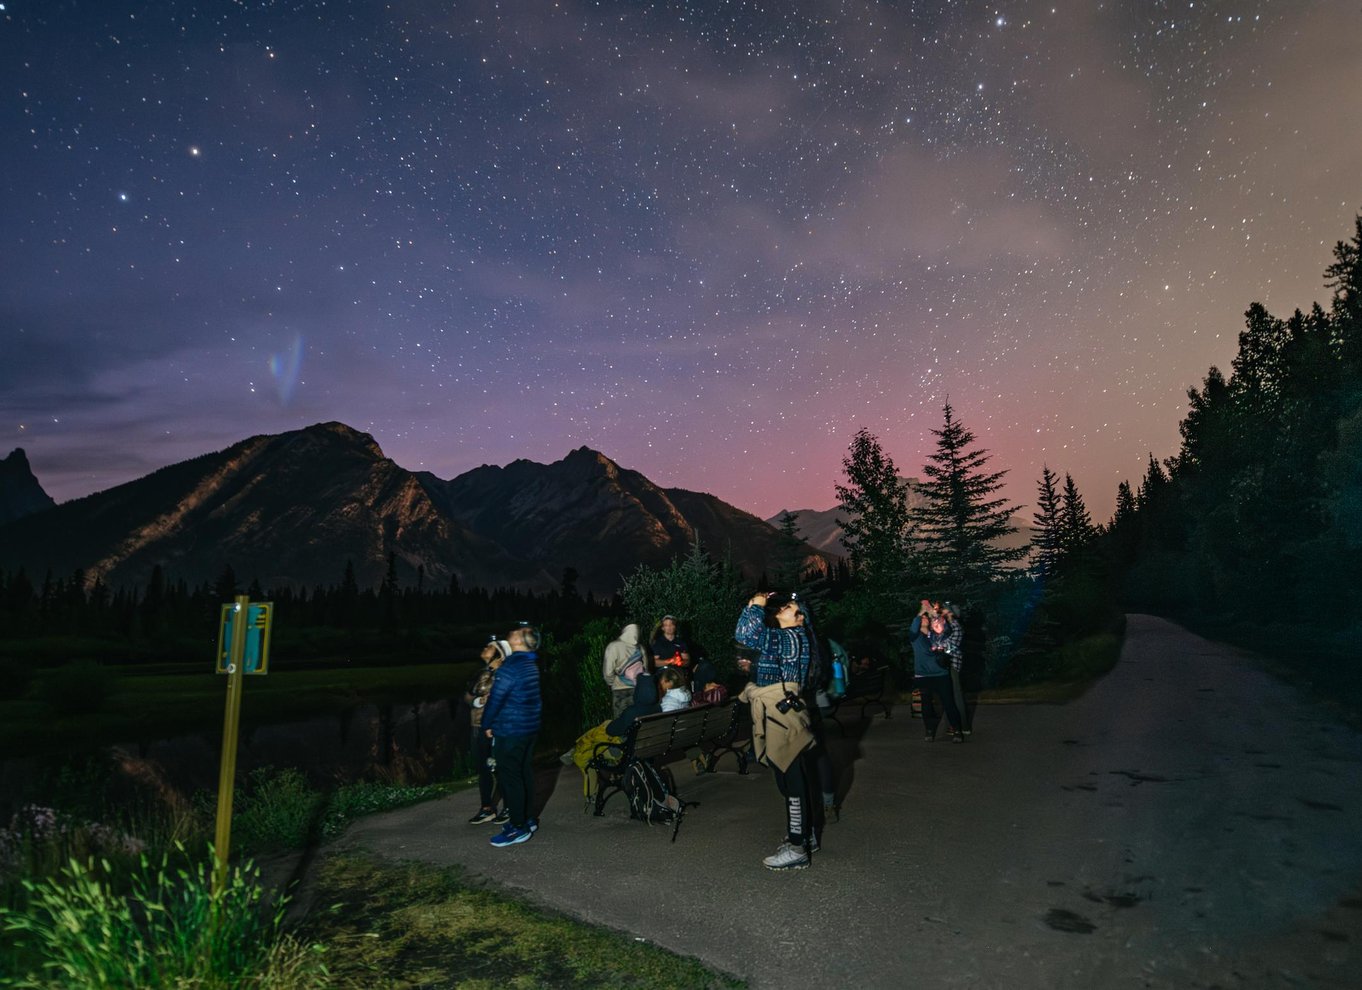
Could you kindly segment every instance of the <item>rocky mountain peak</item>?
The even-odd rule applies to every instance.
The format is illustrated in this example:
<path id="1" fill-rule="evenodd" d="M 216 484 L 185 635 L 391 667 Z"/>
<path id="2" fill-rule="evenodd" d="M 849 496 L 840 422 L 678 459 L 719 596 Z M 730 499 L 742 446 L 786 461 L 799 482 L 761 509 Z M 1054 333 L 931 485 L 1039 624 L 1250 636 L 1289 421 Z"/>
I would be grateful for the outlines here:
<path id="1" fill-rule="evenodd" d="M 52 507 L 56 504 L 41 486 L 33 472 L 23 448 L 16 448 L 0 462 L 0 525 Z"/>
<path id="2" fill-rule="evenodd" d="M 620 473 L 620 466 L 607 456 L 586 446 L 582 446 L 568 453 L 560 463 L 564 466 L 582 474 L 602 474 L 613 480 L 618 480 Z"/>

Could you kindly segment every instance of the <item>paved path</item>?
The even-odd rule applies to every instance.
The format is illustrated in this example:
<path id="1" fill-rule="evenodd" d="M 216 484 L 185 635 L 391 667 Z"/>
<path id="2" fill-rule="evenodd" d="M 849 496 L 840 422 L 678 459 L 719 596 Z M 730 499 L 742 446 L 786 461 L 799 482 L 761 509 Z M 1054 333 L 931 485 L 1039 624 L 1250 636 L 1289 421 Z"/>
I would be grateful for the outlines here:
<path id="1" fill-rule="evenodd" d="M 665 830 L 629 820 L 618 797 L 600 820 L 582 812 L 577 771 L 545 777 L 544 829 L 530 842 L 504 851 L 488 846 L 489 830 L 463 824 L 471 810 L 464 796 L 364 819 L 341 842 L 397 858 L 459 864 L 551 907 L 645 938 L 750 980 L 753 986 L 872 987 L 1362 987 L 1362 739 L 1232 648 L 1203 640 L 1162 619 L 1132 615 L 1120 664 L 1080 700 L 1063 706 L 990 706 L 980 710 L 970 745 L 927 744 L 905 708 L 833 748 L 844 777 L 843 815 L 809 870 L 774 875 L 759 864 L 782 836 L 782 807 L 768 772 L 681 777 L 681 794 L 702 804 L 689 812 L 674 846 Z"/>

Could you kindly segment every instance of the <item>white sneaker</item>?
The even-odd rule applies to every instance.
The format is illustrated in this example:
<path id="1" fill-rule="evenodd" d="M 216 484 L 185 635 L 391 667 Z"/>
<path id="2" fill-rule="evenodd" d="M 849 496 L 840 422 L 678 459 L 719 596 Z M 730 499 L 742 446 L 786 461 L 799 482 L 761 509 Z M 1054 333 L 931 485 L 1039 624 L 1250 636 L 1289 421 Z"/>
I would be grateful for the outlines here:
<path id="1" fill-rule="evenodd" d="M 773 855 L 766 857 L 763 861 L 763 865 L 772 870 L 803 869 L 809 867 L 809 859 L 803 849 L 786 842 L 782 842 Z"/>

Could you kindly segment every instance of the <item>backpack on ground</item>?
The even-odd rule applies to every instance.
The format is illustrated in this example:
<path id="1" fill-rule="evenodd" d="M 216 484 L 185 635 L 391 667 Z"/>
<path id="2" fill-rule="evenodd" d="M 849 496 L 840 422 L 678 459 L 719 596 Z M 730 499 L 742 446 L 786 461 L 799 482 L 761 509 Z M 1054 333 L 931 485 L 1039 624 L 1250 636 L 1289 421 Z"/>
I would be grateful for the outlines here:
<path id="1" fill-rule="evenodd" d="M 632 763 L 626 773 L 622 788 L 629 803 L 631 817 L 650 824 L 678 825 L 684 807 L 675 792 L 675 786 L 669 770 L 664 769 L 660 771 L 648 761 L 639 760 Z"/>

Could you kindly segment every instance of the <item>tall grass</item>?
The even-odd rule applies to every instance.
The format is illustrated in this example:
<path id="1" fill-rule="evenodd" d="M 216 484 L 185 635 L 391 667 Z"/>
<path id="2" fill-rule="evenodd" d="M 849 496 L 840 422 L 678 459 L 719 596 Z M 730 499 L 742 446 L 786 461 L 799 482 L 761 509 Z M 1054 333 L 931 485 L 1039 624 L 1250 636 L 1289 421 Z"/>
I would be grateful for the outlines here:
<path id="1" fill-rule="evenodd" d="M 24 880 L 28 903 L 19 909 L 0 908 L 0 929 L 15 940 L 20 949 L 18 973 L 0 976 L 0 987 L 129 990 L 194 987 L 209 990 L 258 987 L 291 990 L 324 985 L 327 975 L 320 953 L 281 931 L 285 899 L 268 902 L 258 880 L 258 872 L 250 863 L 229 870 L 224 890 L 214 894 L 212 886 L 215 858 L 210 854 L 195 861 L 178 845 L 155 860 L 143 855 L 131 874 L 123 877 L 106 859 L 72 859 L 55 875 L 40 881 Z"/>

